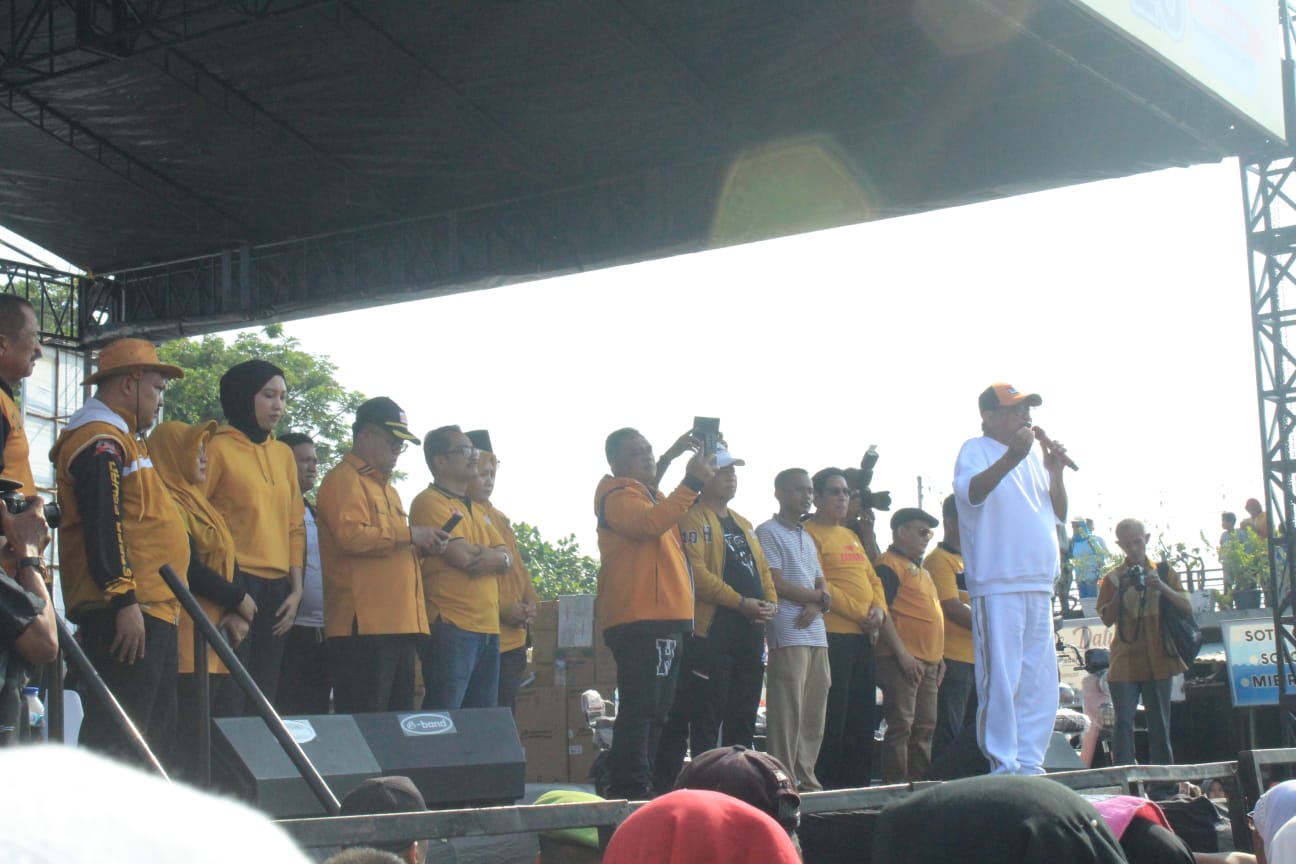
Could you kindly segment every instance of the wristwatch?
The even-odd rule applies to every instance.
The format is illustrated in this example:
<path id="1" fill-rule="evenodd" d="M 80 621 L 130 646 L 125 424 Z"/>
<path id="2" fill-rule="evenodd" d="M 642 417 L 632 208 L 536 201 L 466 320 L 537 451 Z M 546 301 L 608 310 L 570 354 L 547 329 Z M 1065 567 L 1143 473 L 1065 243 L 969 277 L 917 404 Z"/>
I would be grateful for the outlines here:
<path id="1" fill-rule="evenodd" d="M 45 562 L 41 557 L 25 557 L 18 559 L 17 565 L 19 570 L 26 568 L 30 568 L 36 571 L 43 577 L 46 575 L 46 567 Z"/>

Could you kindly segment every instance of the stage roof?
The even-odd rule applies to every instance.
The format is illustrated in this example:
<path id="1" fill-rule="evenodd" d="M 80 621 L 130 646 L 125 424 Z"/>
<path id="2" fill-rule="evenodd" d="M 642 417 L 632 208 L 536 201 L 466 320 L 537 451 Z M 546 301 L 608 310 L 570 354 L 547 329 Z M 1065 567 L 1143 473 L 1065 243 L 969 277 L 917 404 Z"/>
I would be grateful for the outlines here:
<path id="1" fill-rule="evenodd" d="M 19 0 L 0 5 L 0 222 L 99 277 L 89 297 L 99 317 L 82 316 L 87 343 L 125 332 L 165 336 L 495 285 L 1273 149 L 1264 132 L 1067 0 L 472 0 L 468 2 L 152 2 Z"/>

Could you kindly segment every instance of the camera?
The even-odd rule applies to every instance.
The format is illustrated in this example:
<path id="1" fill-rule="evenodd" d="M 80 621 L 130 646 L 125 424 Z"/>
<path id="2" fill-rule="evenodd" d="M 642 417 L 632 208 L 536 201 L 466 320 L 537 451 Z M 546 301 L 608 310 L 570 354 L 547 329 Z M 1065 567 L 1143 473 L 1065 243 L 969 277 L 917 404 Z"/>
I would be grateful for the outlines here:
<path id="1" fill-rule="evenodd" d="M 1127 570 L 1127 575 L 1134 583 L 1137 589 L 1141 591 L 1146 589 L 1146 576 L 1143 566 L 1135 564 Z"/>
<path id="2" fill-rule="evenodd" d="M 891 507 L 891 496 L 889 491 L 872 492 L 870 488 L 873 475 L 873 469 L 877 462 L 878 456 L 876 445 L 870 445 L 861 461 L 858 485 L 860 493 L 861 505 L 863 509 L 889 511 Z"/>
<path id="3" fill-rule="evenodd" d="M 0 499 L 10 514 L 17 515 L 28 509 L 31 505 L 25 496 L 18 491 L 22 485 L 14 481 L 0 479 Z M 43 514 L 50 529 L 57 529 L 61 521 L 61 510 L 57 502 L 48 502 L 43 505 Z"/>

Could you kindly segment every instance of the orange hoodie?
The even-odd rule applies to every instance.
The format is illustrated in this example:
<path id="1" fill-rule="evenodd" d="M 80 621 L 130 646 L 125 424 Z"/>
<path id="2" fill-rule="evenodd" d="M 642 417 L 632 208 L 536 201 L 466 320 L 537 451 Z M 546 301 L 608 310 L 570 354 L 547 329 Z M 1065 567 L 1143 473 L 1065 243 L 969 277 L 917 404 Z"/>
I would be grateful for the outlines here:
<path id="1" fill-rule="evenodd" d="M 271 437 L 257 445 L 232 426 L 224 425 L 217 429 L 208 445 L 208 469 L 205 491 L 208 499 L 225 519 L 234 538 L 239 568 L 263 579 L 284 578 L 290 567 L 303 567 L 306 542 L 303 499 L 299 490 L 295 463 L 291 449 Z"/>
<path id="2" fill-rule="evenodd" d="M 693 631 L 693 581 L 679 536 L 678 524 L 699 494 L 683 483 L 668 496 L 660 499 L 658 492 L 631 478 L 605 475 L 598 485 L 594 504 L 598 520 L 598 540 L 601 560 L 597 593 L 598 614 L 608 643 L 622 632 L 660 635 Z"/>

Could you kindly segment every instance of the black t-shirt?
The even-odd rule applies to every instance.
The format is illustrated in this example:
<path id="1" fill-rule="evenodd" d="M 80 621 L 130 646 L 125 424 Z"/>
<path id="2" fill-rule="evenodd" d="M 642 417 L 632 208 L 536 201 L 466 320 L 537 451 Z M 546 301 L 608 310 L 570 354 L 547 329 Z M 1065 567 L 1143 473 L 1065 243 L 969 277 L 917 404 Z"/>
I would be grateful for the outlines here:
<path id="1" fill-rule="evenodd" d="M 723 578 L 726 584 L 744 597 L 764 599 L 764 592 L 756 568 L 753 554 L 745 534 L 731 515 L 720 518 L 726 550 Z"/>

